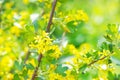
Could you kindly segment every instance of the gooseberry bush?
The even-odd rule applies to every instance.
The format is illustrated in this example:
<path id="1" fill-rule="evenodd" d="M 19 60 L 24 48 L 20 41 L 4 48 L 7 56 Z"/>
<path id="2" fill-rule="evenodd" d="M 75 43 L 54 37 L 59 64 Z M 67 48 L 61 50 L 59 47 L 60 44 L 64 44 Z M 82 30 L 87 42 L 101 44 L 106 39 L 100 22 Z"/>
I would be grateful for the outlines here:
<path id="1" fill-rule="evenodd" d="M 79 35 L 84 26 L 85 23 L 86 25 L 88 20 L 88 16 L 87 13 L 82 10 L 75 10 L 65 11 L 61 9 L 63 0 L 29 0 L 4 0 L 0 3 L 1 9 L 0 7 L 1 12 L 0 27 L 0 80 L 120 80 L 120 48 L 120 36 L 119 25 L 117 24 L 109 24 L 107 25 L 107 29 L 103 36 L 104 38 L 97 47 L 98 48 L 93 48 L 91 44 L 83 42 L 80 43 L 82 44 L 74 43 L 74 39 L 76 33 L 79 37 Z M 83 35 L 81 38 L 84 37 Z"/>

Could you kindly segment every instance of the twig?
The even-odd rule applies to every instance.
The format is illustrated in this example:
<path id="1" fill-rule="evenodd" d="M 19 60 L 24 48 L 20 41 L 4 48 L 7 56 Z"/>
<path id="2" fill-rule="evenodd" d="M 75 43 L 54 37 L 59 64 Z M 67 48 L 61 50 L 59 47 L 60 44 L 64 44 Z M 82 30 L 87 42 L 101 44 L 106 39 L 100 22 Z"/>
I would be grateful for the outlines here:
<path id="1" fill-rule="evenodd" d="M 52 20 L 55 9 L 57 1 L 58 0 L 54 0 L 53 4 L 52 9 L 49 20 L 46 30 L 47 33 L 48 31 L 49 33 L 50 29 L 52 23 Z"/>
<path id="2" fill-rule="evenodd" d="M 53 15 L 55 10 L 55 5 L 56 7 L 57 0 L 54 0 L 52 7 L 52 9 L 49 20 L 46 30 L 46 32 L 49 32 L 50 31 L 50 27 L 52 22 Z M 40 66 L 41 60 L 43 56 L 42 54 L 39 54 L 38 60 L 38 64 L 35 69 L 33 74 L 31 80 L 35 80 L 35 78 L 36 78 L 39 66 Z"/>
<path id="3" fill-rule="evenodd" d="M 95 63 L 101 60 L 103 60 L 108 57 L 110 56 L 110 54 L 106 56 L 104 56 L 101 58 L 97 60 L 95 60 L 88 64 L 88 66 L 90 66 Z"/>
<path id="4" fill-rule="evenodd" d="M 36 78 L 39 66 L 40 66 L 41 60 L 43 56 L 42 54 L 39 54 L 38 59 L 38 64 L 35 69 L 33 74 L 31 80 L 35 80 L 35 78 Z"/>

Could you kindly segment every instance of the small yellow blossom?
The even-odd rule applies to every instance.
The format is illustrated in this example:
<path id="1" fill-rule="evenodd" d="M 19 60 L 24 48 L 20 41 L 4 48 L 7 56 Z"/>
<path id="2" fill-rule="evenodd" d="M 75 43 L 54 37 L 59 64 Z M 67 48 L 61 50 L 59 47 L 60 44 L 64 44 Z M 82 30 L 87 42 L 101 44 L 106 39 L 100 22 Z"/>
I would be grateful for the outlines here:
<path id="1" fill-rule="evenodd" d="M 6 9 L 12 9 L 10 8 L 14 5 L 13 4 L 11 1 L 10 3 L 6 3 L 5 5 Z"/>
<path id="2" fill-rule="evenodd" d="M 43 2 L 43 0 L 38 0 L 39 2 Z"/>
<path id="3" fill-rule="evenodd" d="M 5 56 L 1 59 L 0 64 L 0 68 L 3 70 L 0 70 L 1 73 L 2 71 L 5 72 L 10 70 L 10 69 L 13 65 L 13 61 L 10 56 Z M 6 68 L 6 66 L 7 66 L 7 67 Z"/>
<path id="4" fill-rule="evenodd" d="M 91 49 L 91 48 L 90 44 L 85 43 L 81 45 L 79 49 L 80 49 L 80 50 L 83 55 L 90 51 Z"/>
<path id="5" fill-rule="evenodd" d="M 29 2 L 29 0 L 23 0 L 24 5 L 25 4 L 28 4 Z"/>
<path id="6" fill-rule="evenodd" d="M 12 26 L 14 27 L 11 27 L 10 31 L 12 32 L 10 33 L 17 35 L 15 36 L 19 36 L 21 31 L 17 26 Z"/>
<path id="7" fill-rule="evenodd" d="M 50 70 L 50 72 L 56 69 L 56 66 L 52 64 L 50 64 L 49 72 Z"/>
<path id="8" fill-rule="evenodd" d="M 52 72 L 53 73 L 49 73 L 48 78 L 49 76 L 49 80 L 64 80 L 64 78 L 62 77 L 63 76 L 56 73 Z"/>
<path id="9" fill-rule="evenodd" d="M 76 26 L 77 24 L 78 26 L 78 22 L 75 21 L 73 24 Z"/>

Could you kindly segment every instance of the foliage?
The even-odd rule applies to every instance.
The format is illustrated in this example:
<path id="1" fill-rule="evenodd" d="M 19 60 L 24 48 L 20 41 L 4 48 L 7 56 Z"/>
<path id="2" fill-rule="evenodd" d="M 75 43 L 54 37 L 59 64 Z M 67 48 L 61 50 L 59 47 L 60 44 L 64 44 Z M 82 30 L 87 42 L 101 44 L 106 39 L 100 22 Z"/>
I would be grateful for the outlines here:
<path id="1" fill-rule="evenodd" d="M 80 9 L 76 10 L 74 7 L 72 10 L 68 10 L 64 8 L 69 3 L 71 4 L 71 0 L 67 2 L 68 1 L 62 0 L 58 0 L 57 3 L 53 18 L 52 19 L 52 24 L 50 30 L 50 32 L 46 32 L 47 25 L 49 19 L 53 0 L 11 0 L 3 0 L 0 4 L 1 8 L 0 31 L 0 80 L 119 80 L 120 78 L 119 65 L 120 67 L 120 36 L 119 25 L 115 24 L 109 24 L 107 25 L 107 29 L 103 36 L 105 38 L 99 39 L 101 40 L 99 45 L 98 46 L 96 42 L 94 42 L 93 38 L 96 41 L 100 33 L 97 30 L 95 34 L 91 36 L 90 32 L 87 30 L 86 25 L 89 20 L 89 15 L 84 11 Z M 66 5 L 63 5 L 63 3 L 66 4 Z M 92 20 L 91 23 L 93 23 Z M 92 37 L 91 39 L 89 38 Z"/>

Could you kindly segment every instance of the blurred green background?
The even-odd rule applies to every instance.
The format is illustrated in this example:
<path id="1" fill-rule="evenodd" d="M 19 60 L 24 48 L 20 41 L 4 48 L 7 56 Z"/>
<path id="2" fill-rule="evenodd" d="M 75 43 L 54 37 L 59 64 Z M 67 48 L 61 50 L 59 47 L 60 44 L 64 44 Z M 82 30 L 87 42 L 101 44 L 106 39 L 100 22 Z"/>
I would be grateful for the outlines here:
<path id="1" fill-rule="evenodd" d="M 100 37 L 105 33 L 106 27 L 107 29 L 106 25 L 110 23 L 115 24 L 119 24 L 120 20 L 120 14 L 119 16 L 120 10 L 120 0 L 58 0 L 57 6 L 58 8 L 56 12 L 56 16 L 59 12 L 65 13 L 73 11 L 82 10 L 88 15 L 89 20 L 87 22 L 77 25 L 78 27 L 77 31 L 71 32 L 73 33 L 68 33 L 67 35 L 69 42 L 70 43 L 74 44 L 77 48 L 80 44 L 84 43 L 88 43 L 92 44 L 93 47 L 96 48 L 98 42 L 104 38 Z M 4 25 L 5 19 L 2 15 L 7 14 L 12 11 L 17 11 L 18 13 L 16 14 L 21 15 L 22 13 L 22 11 L 27 12 L 28 12 L 26 18 L 24 20 L 25 24 L 29 24 L 30 22 L 30 15 L 34 13 L 35 14 L 41 14 L 44 8 L 44 12 L 49 14 L 51 9 L 52 0 L 17 0 L 2 0 L 0 1 L 1 5 L 0 4 L 2 13 L 1 11 L 2 20 L 3 22 L 1 26 Z M 54 35 L 57 37 L 61 37 L 63 32 L 59 27 L 58 25 L 54 25 L 57 26 L 57 30 L 54 31 L 53 34 Z M 42 29 L 44 29 L 46 28 L 47 20 L 45 23 L 44 19 L 42 22 L 42 19 L 38 18 L 39 23 L 38 21 L 39 26 L 42 26 Z M 12 6 L 10 9 L 6 8 L 6 4 L 11 2 Z M 9 8 L 9 3 L 8 6 Z M 57 17 L 59 17 L 58 15 Z M 13 25 L 12 23 L 11 25 Z"/>
<path id="2" fill-rule="evenodd" d="M 63 2 L 62 7 L 65 11 L 69 11 L 74 9 L 76 10 L 81 9 L 86 12 L 89 18 L 88 22 L 87 22 L 80 28 L 79 29 L 77 36 L 76 36 L 71 39 L 76 39 L 72 42 L 75 42 L 76 46 L 78 43 L 87 42 L 91 44 L 95 46 L 93 47 L 96 47 L 98 42 L 98 41 L 103 39 L 104 38 L 100 36 L 102 36 L 106 33 L 105 32 L 107 24 L 119 24 L 120 22 L 120 0 L 68 0 L 70 1 L 66 0 L 60 0 Z"/>

